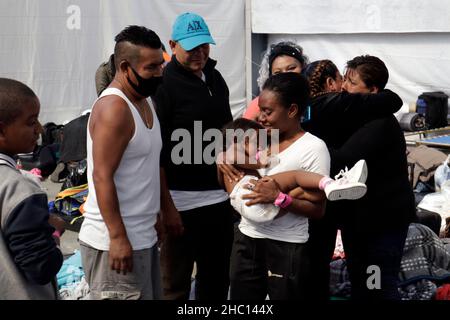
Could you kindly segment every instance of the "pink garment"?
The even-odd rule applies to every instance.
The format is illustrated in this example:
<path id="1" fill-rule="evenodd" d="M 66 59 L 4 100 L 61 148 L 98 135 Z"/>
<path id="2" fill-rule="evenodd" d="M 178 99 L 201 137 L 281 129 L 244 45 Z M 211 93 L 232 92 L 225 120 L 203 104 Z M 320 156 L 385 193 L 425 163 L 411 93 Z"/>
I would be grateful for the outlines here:
<path id="1" fill-rule="evenodd" d="M 345 259 L 345 254 L 341 236 L 341 232 L 342 231 L 338 230 L 336 240 L 335 249 L 333 255 L 332 260 L 341 259 Z"/>
<path id="2" fill-rule="evenodd" d="M 259 96 L 254 99 L 251 102 L 248 106 L 242 117 L 246 119 L 253 120 L 257 120 L 259 113 L 260 112 L 258 103 L 259 99 Z"/>
<path id="3" fill-rule="evenodd" d="M 34 168 L 30 170 L 30 173 L 34 175 L 40 177 L 38 178 L 42 178 L 42 174 L 40 169 L 38 168 Z"/>

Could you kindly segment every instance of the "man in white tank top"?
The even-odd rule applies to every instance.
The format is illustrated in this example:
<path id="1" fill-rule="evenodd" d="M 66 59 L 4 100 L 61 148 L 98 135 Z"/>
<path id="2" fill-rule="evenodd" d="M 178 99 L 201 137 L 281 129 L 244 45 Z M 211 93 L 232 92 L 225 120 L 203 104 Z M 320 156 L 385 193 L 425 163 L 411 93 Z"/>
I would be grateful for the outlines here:
<path id="1" fill-rule="evenodd" d="M 159 123 L 151 102 L 147 97 L 152 96 L 161 80 L 163 57 L 160 38 L 152 31 L 140 26 L 128 26 L 116 36 L 115 54 L 116 73 L 112 82 L 94 104 L 88 125 L 87 138 L 87 150 L 89 194 L 85 206 L 85 218 L 79 234 L 83 264 L 90 289 L 91 299 L 159 299 L 161 295 L 157 241 L 155 226 L 161 204 L 161 198 L 171 202 L 167 187 L 161 185 L 159 161 L 162 144 Z"/>

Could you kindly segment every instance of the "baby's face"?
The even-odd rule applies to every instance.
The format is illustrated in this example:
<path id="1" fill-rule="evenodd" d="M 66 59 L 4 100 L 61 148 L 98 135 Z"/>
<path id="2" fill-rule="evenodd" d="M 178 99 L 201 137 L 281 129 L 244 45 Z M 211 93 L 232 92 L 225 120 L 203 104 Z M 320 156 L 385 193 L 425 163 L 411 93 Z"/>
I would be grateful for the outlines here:
<path id="1" fill-rule="evenodd" d="M 258 151 L 258 136 L 259 135 L 255 134 L 249 137 L 245 137 L 244 146 L 244 154 L 245 164 L 256 164 L 256 155 Z"/>
<path id="2" fill-rule="evenodd" d="M 251 164 L 257 164 L 256 158 L 257 148 L 257 137 L 250 136 L 246 136 L 242 139 L 238 139 L 232 143 L 222 155 L 220 158 L 220 161 L 225 161 L 225 163 L 238 165 Z"/>

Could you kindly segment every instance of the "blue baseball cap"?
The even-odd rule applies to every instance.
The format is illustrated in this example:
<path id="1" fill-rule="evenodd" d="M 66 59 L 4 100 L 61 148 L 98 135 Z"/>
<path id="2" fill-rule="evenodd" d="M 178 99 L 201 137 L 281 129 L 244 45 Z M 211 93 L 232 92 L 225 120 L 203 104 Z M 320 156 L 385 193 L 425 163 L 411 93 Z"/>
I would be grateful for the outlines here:
<path id="1" fill-rule="evenodd" d="M 208 27 L 202 17 L 194 13 L 187 12 L 178 16 L 173 25 L 172 32 L 172 40 L 177 42 L 181 45 L 183 49 L 187 51 L 191 50 L 200 45 L 207 43 L 211 44 L 215 44 Z"/>

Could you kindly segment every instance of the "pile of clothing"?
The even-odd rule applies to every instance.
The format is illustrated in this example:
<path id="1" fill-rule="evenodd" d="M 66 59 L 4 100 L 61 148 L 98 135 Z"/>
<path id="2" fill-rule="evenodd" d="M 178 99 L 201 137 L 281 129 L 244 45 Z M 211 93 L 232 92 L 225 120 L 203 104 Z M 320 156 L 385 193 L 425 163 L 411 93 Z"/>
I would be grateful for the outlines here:
<path id="1" fill-rule="evenodd" d="M 430 300 L 435 299 L 446 300 L 450 300 L 450 239 L 439 238 L 431 229 L 424 225 L 416 223 L 410 224 L 401 263 L 401 269 L 399 275 L 399 292 L 403 300 Z M 345 258 L 338 258 L 330 262 L 330 294 L 334 297 L 350 299 L 351 286 Z M 338 251 L 334 252 L 340 252 L 340 247 L 337 247 Z"/>
<path id="2" fill-rule="evenodd" d="M 63 264 L 60 270 L 57 275 L 57 281 L 60 299 L 63 300 L 84 300 L 89 299 L 89 287 L 85 279 L 85 275 L 82 266 L 81 255 L 79 250 L 76 250 L 74 254 L 63 262 Z"/>
<path id="3" fill-rule="evenodd" d="M 424 225 L 412 223 L 409 228 L 401 264 L 401 271 L 399 275 L 399 290 L 403 300 L 429 300 L 434 298 L 439 288 L 450 283 L 450 252 L 448 247 L 444 241 L 440 238 L 430 229 Z"/>

